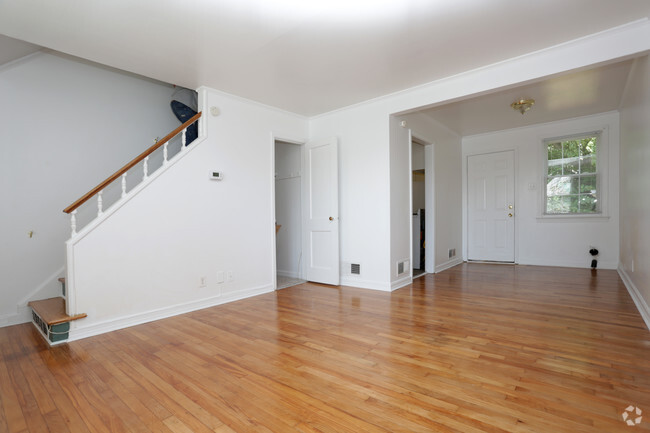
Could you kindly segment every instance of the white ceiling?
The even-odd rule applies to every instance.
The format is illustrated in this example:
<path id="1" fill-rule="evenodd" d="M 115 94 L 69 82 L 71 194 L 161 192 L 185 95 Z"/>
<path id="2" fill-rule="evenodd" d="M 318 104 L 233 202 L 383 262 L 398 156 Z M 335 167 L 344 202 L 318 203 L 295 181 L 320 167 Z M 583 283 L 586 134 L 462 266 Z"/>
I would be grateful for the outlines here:
<path id="1" fill-rule="evenodd" d="M 647 17 L 650 13 L 650 0 L 279 0 L 56 0 L 2 0 L 0 4 L 0 34 L 166 82 L 192 87 L 204 85 L 304 115 L 314 115 L 527 53 Z"/>
<path id="2" fill-rule="evenodd" d="M 457 102 L 450 103 L 434 108 L 420 111 L 459 135 L 464 136 L 503 130 L 617 110 L 620 105 L 632 64 L 634 60 L 628 60 L 622 62 L 571 73 L 537 82 Z M 523 98 L 533 98 L 535 103 L 530 110 L 523 115 L 511 108 L 510 103 Z"/>

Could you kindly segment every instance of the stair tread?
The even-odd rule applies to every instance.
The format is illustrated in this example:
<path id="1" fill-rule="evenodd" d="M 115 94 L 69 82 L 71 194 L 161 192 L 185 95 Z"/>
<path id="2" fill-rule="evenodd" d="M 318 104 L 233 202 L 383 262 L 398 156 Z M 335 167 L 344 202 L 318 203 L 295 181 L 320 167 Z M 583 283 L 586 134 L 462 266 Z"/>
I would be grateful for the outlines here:
<path id="1" fill-rule="evenodd" d="M 53 325 L 68 322 L 87 317 L 87 314 L 83 313 L 72 316 L 66 315 L 65 304 L 65 299 L 61 297 L 57 297 L 35 301 L 31 301 L 27 304 L 40 316 L 43 321 L 49 325 Z"/>

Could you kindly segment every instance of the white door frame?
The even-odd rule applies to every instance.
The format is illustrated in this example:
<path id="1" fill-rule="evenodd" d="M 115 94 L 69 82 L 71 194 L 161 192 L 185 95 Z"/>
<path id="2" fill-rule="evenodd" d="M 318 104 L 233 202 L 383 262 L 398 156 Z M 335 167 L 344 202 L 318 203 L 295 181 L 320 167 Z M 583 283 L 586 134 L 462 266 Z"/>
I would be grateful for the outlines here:
<path id="1" fill-rule="evenodd" d="M 518 243 L 520 225 L 518 219 L 519 212 L 517 211 L 519 203 L 518 194 L 519 165 L 518 150 L 516 147 L 508 147 L 500 148 L 496 146 L 481 152 L 467 153 L 463 152 L 462 157 L 462 240 L 462 253 L 463 261 L 468 261 L 468 226 L 469 222 L 468 217 L 468 162 L 470 156 L 482 155 L 506 151 L 514 151 L 514 195 L 513 199 L 514 203 L 514 221 L 515 225 L 514 236 L 514 263 L 519 264 L 519 241 Z"/>
<path id="2" fill-rule="evenodd" d="M 273 289 L 277 291 L 277 242 L 275 230 L 276 214 L 276 200 L 275 177 L 275 146 L 277 141 L 293 144 L 300 146 L 301 160 L 301 174 L 302 172 L 302 168 L 304 152 L 304 144 L 308 141 L 303 138 L 286 138 L 286 136 L 278 135 L 272 133 L 270 142 L 271 160 L 270 168 L 271 190 L 271 200 L 270 231 L 272 243 L 272 268 L 271 270 Z M 301 236 L 302 234 L 302 227 L 301 229 Z"/>
<path id="3" fill-rule="evenodd" d="M 412 166 L 412 144 L 414 139 L 424 143 L 425 153 L 425 238 L 425 242 L 427 250 L 425 253 L 425 273 L 435 273 L 435 173 L 434 144 L 419 136 L 411 130 L 409 130 L 409 203 L 409 233 L 413 233 L 413 220 L 412 215 L 413 203 Z M 413 278 L 413 239 L 410 235 L 410 246 L 409 261 L 411 265 L 410 273 L 411 281 Z"/>

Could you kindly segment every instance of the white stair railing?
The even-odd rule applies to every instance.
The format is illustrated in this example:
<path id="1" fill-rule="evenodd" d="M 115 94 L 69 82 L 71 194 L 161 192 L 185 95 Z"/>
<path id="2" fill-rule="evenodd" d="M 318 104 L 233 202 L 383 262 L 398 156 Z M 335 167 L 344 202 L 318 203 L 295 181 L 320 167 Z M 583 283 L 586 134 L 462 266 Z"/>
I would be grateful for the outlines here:
<path id="1" fill-rule="evenodd" d="M 184 152 L 187 143 L 186 136 L 187 128 L 200 119 L 201 111 L 187 121 L 139 155 L 98 185 L 69 206 L 63 212 L 70 214 L 71 230 L 71 236 L 77 235 L 78 216 L 77 209 L 94 196 L 97 196 L 97 218 L 105 213 L 104 204 L 104 190 L 117 179 L 121 177 L 121 190 L 120 199 L 124 199 L 127 195 L 127 172 L 139 163 L 143 162 L 143 176 L 142 181 L 146 180 L 150 177 L 149 168 L 149 159 L 153 152 L 162 147 L 163 158 L 162 165 L 167 165 L 170 160 L 169 158 L 168 145 L 171 140 L 180 134 L 181 138 L 181 147 L 177 155 Z"/>

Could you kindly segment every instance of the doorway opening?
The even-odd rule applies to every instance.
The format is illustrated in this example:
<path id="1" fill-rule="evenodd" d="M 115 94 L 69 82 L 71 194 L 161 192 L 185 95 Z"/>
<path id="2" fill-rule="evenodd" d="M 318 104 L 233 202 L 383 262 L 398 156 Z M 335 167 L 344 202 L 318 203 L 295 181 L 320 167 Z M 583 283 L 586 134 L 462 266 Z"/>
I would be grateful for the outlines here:
<path id="1" fill-rule="evenodd" d="M 412 136 L 411 139 L 411 169 L 412 183 L 411 194 L 412 228 L 412 255 L 411 259 L 412 267 L 412 278 L 415 279 L 425 274 L 426 240 L 426 176 L 425 149 L 426 143 Z"/>
<path id="2" fill-rule="evenodd" d="M 276 289 L 282 289 L 304 283 L 302 268 L 302 229 L 301 206 L 301 185 L 302 145 L 276 140 L 275 145 L 275 220 L 276 252 Z"/>

